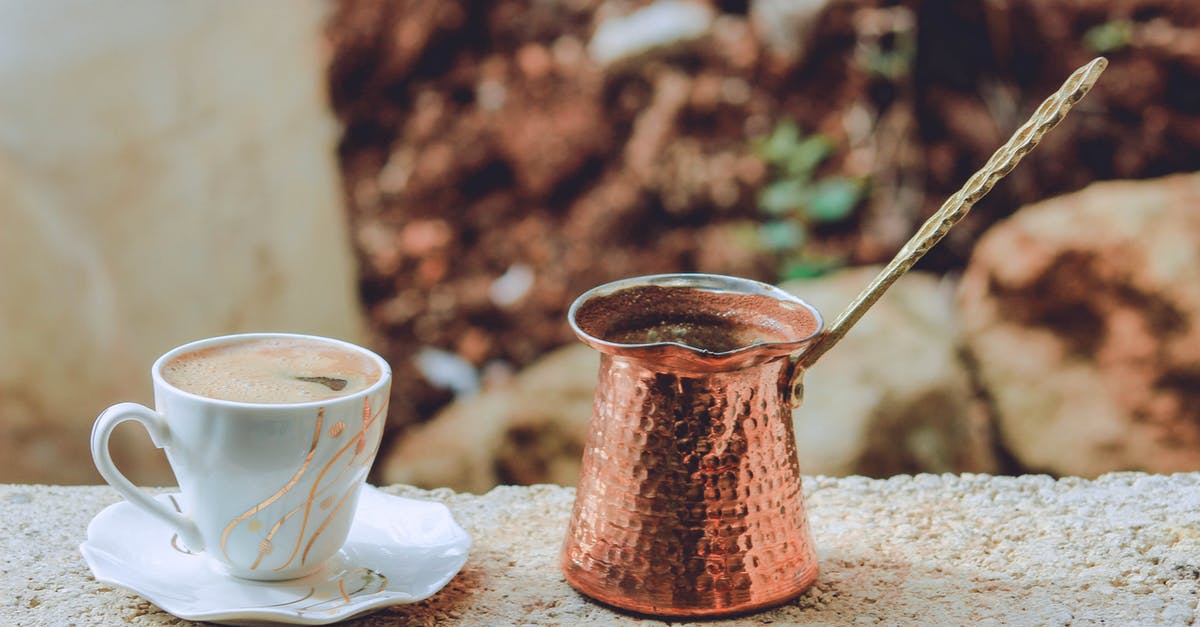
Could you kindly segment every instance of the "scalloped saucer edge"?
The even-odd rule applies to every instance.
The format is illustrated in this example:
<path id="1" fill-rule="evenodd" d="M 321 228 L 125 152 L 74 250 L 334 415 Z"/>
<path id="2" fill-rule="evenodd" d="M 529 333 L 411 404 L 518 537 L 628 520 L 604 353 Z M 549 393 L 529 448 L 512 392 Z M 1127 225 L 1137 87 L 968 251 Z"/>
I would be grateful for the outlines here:
<path id="1" fill-rule="evenodd" d="M 320 625 L 343 620 L 392 605 L 416 602 L 434 595 L 456 575 L 465 563 L 472 540 L 443 504 L 393 496 L 367 485 L 362 490 L 356 515 L 345 546 L 322 569 L 303 578 L 278 582 L 261 582 L 231 577 L 212 561 L 185 550 L 168 527 L 124 500 L 102 510 L 88 525 L 87 540 L 78 547 L 97 580 L 126 588 L 179 618 L 237 625 L 287 624 Z M 164 502 L 175 502 L 177 493 L 156 496 Z"/>

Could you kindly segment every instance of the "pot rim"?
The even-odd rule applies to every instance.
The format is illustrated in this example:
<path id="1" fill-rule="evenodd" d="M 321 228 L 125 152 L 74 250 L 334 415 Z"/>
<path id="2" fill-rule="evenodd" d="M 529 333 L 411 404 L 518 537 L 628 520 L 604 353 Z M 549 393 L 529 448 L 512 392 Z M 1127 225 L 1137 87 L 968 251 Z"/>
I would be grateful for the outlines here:
<path id="1" fill-rule="evenodd" d="M 632 277 L 603 284 L 586 291 L 575 299 L 568 310 L 568 322 L 573 332 L 586 344 L 603 353 L 619 356 L 660 360 L 669 366 L 697 367 L 705 370 L 743 367 L 765 362 L 785 355 L 798 356 L 823 332 L 824 324 L 821 314 L 814 306 L 797 296 L 775 286 L 755 280 L 718 274 L 690 273 L 671 273 Z M 782 342 L 761 341 L 726 351 L 712 351 L 672 341 L 645 343 L 623 343 L 606 340 L 587 333 L 577 323 L 577 314 L 582 306 L 593 299 L 614 294 L 627 289 L 646 286 L 691 288 L 717 293 L 728 293 L 766 296 L 802 307 L 811 315 L 815 322 L 814 330 L 804 337 Z"/>

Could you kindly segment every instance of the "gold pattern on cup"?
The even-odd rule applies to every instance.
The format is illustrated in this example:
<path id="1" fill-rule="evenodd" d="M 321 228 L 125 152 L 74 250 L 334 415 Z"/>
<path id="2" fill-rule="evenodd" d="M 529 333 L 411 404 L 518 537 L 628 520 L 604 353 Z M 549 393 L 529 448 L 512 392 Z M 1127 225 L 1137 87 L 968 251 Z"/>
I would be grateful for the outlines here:
<path id="1" fill-rule="evenodd" d="M 323 492 L 324 476 L 351 446 L 355 444 L 355 453 L 329 485 L 335 485 L 346 471 L 355 467 L 356 460 L 361 467 L 369 461 L 369 455 L 359 460 L 359 456 L 365 451 L 366 433 L 386 411 L 388 404 L 385 400 L 378 412 L 371 413 L 370 398 L 364 398 L 362 431 L 339 449 L 320 471 L 305 502 L 295 510 L 286 514 L 285 519 L 303 509 L 303 515 L 297 541 L 286 561 L 273 570 L 280 571 L 291 565 L 299 554 L 301 564 L 305 563 L 309 552 L 317 540 L 348 498 L 358 486 L 352 486 L 342 497 L 338 504 L 326 517 L 306 543 L 302 554 L 300 550 L 306 534 L 313 505 Z"/>
<path id="2" fill-rule="evenodd" d="M 170 542 L 171 547 L 178 552 L 188 555 L 194 555 L 197 554 L 183 547 L 179 544 L 179 538 L 177 533 L 172 534 Z M 168 498 L 171 502 L 176 512 L 182 514 L 182 510 L 179 505 L 174 495 L 168 495 Z"/>
<path id="3" fill-rule="evenodd" d="M 290 491 L 305 473 L 315 454 L 320 437 L 324 415 L 324 407 L 319 407 L 316 424 L 309 451 L 300 467 L 290 480 L 278 491 L 270 497 L 239 516 L 228 524 L 222 534 L 221 541 L 222 550 L 227 560 L 233 561 L 229 554 L 227 545 L 229 536 L 235 527 L 242 522 L 260 512 Z"/>
<path id="4" fill-rule="evenodd" d="M 273 570 L 280 571 L 292 564 L 299 554 L 301 564 L 305 563 L 312 547 L 358 486 L 354 484 L 339 497 L 336 507 L 329 512 L 306 543 L 305 536 L 314 504 L 320 499 L 319 508 L 324 511 L 330 509 L 337 495 L 326 495 L 329 486 L 337 485 L 349 470 L 367 465 L 370 456 L 362 456 L 366 449 L 367 432 L 387 410 L 386 401 L 377 412 L 372 412 L 369 398 L 364 398 L 363 411 L 363 427 L 356 437 L 345 443 L 321 469 L 305 501 L 281 516 L 272 526 L 258 546 L 258 556 L 248 569 L 257 570 L 266 555 L 274 550 L 274 538 L 285 523 L 295 515 L 303 513 L 300 530 L 296 542 L 284 563 Z M 229 536 L 238 525 L 249 520 L 246 527 L 252 534 L 262 528 L 263 520 L 251 517 L 261 512 L 289 492 L 307 472 L 313 459 L 323 431 L 325 407 L 319 408 L 311 446 L 299 469 L 279 491 L 231 521 L 223 532 L 221 542 L 225 557 L 231 561 L 228 549 Z M 352 445 L 355 449 L 354 454 L 331 480 L 325 482 L 325 476 Z M 340 421 L 329 427 L 328 436 L 332 439 L 339 437 L 344 431 L 345 423 Z"/>
<path id="5" fill-rule="evenodd" d="M 237 525 L 249 518 L 257 514 L 289 492 L 304 475 L 315 454 L 320 438 L 324 417 L 325 407 L 319 407 L 312 441 L 308 452 L 300 467 L 288 482 L 278 491 L 270 497 L 239 516 L 228 524 L 222 534 L 221 541 L 222 550 L 227 560 L 232 561 L 228 551 L 228 537 Z M 250 569 L 256 569 L 265 554 L 260 551 L 259 555 Z M 270 540 L 282 520 L 272 530 L 266 540 Z"/>
<path id="6" fill-rule="evenodd" d="M 343 494 L 337 505 L 329 513 L 321 524 L 313 534 L 306 545 L 301 558 L 301 564 L 305 563 L 309 553 L 325 529 L 330 523 L 345 504 L 351 495 L 353 495 L 357 486 L 352 485 Z"/>
<path id="7" fill-rule="evenodd" d="M 281 608 L 292 609 L 299 615 L 322 613 L 331 614 L 352 603 L 355 598 L 362 596 L 370 596 L 385 590 L 388 581 L 385 575 L 371 569 L 362 568 L 337 580 L 336 591 L 323 587 L 319 589 L 315 586 L 308 589 L 307 593 L 295 599 L 275 604 L 258 606 L 263 609 L 272 608 Z M 358 586 L 351 589 L 347 589 L 347 581 L 358 577 Z M 299 606 L 307 601 L 311 602 L 307 605 Z M 338 604 L 330 606 L 331 601 Z"/>

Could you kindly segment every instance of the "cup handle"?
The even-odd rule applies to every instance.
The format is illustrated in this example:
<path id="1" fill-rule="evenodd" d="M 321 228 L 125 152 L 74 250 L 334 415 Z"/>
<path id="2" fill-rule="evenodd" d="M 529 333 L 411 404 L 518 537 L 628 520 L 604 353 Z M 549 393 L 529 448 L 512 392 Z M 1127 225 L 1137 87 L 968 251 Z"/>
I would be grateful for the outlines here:
<path id="1" fill-rule="evenodd" d="M 121 423 L 132 420 L 141 424 L 148 432 L 155 446 L 162 449 L 170 444 L 170 434 L 165 418 L 160 414 L 144 406 L 134 403 L 120 403 L 105 410 L 96 420 L 91 435 L 91 450 L 96 467 L 104 479 L 126 499 L 171 526 L 190 551 L 199 552 L 204 549 L 204 544 L 197 526 L 190 518 L 171 509 L 131 483 L 117 468 L 111 458 L 109 450 L 109 439 L 114 428 Z"/>

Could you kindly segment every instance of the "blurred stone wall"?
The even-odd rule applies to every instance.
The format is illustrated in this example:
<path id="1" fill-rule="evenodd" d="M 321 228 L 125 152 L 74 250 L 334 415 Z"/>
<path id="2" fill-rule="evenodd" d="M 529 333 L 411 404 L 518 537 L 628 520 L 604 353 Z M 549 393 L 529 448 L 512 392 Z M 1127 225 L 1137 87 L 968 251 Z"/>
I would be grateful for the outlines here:
<path id="1" fill-rule="evenodd" d="M 362 325 L 335 156 L 337 126 L 326 104 L 322 26 L 328 6 L 320 2 L 152 1 L 145 0 L 28 2 L 0 0 L 0 482 L 98 483 L 88 452 L 91 422 L 104 407 L 119 401 L 151 402 L 149 368 L 156 356 L 173 346 L 205 336 L 251 330 L 310 332 L 361 341 Z M 114 455 L 134 480 L 173 484 L 162 456 L 134 426 L 113 441 Z"/>

